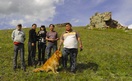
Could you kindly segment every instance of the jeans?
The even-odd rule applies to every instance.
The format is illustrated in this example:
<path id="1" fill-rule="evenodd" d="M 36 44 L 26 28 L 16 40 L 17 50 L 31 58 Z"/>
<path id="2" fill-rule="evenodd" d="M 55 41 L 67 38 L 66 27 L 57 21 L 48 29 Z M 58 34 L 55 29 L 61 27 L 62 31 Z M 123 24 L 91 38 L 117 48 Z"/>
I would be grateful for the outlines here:
<path id="1" fill-rule="evenodd" d="M 46 48 L 47 55 L 47 59 L 49 59 L 51 55 L 51 51 L 53 48 L 53 54 L 57 49 L 57 44 L 55 43 L 48 43 L 48 44 Z"/>
<path id="2" fill-rule="evenodd" d="M 45 55 L 46 43 L 38 42 L 38 61 L 40 61 L 44 62 Z"/>
<path id="3" fill-rule="evenodd" d="M 14 52 L 13 65 L 14 65 L 13 68 L 15 69 L 17 66 L 17 60 L 18 52 L 20 51 L 21 64 L 21 66 L 24 70 L 25 69 L 25 65 L 24 52 L 24 44 L 20 43 L 19 45 L 14 45 Z"/>
<path id="4" fill-rule="evenodd" d="M 68 55 L 70 55 L 70 67 L 71 71 L 75 71 L 76 69 L 76 62 L 78 51 L 78 49 L 74 48 L 69 48 L 71 49 L 67 48 L 63 48 L 62 53 L 62 64 L 63 68 L 67 68 Z"/>
<path id="5" fill-rule="evenodd" d="M 30 66 L 35 65 L 36 60 L 35 62 L 36 50 L 36 44 L 35 42 L 33 47 L 31 42 L 28 42 L 28 65 Z"/>

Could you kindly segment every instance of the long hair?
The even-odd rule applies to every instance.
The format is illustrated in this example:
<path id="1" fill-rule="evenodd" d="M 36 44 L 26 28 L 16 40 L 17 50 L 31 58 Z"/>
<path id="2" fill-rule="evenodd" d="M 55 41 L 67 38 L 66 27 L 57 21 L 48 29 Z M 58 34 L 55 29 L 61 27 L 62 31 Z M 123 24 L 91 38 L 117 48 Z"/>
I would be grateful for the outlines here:
<path id="1" fill-rule="evenodd" d="M 40 32 L 42 27 L 46 33 L 47 32 L 45 26 L 46 25 L 41 25 L 40 30 Z"/>

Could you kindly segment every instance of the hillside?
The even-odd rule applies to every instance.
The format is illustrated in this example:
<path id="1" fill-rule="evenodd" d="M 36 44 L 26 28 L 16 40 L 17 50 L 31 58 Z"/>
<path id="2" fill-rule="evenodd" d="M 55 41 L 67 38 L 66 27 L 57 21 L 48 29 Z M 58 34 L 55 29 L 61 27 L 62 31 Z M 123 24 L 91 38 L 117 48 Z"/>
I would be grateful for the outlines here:
<path id="1" fill-rule="evenodd" d="M 25 72 L 24 72 L 20 69 L 18 69 L 16 73 L 14 72 L 12 68 L 13 62 L 12 64 L 13 54 L 13 43 L 11 39 L 11 34 L 12 30 L 0 30 L 0 81 L 54 81 L 52 80 L 57 81 L 132 81 L 132 32 L 130 29 L 127 33 L 123 30 L 118 29 L 96 30 L 98 29 L 92 30 L 88 30 L 83 27 L 74 27 L 73 29 L 79 32 L 81 36 L 83 44 L 83 51 L 79 52 L 77 62 L 77 73 L 74 75 L 69 72 L 65 73 L 64 72 L 60 70 L 60 73 L 55 75 L 56 74 L 41 72 L 37 73 L 33 73 L 32 70 L 35 68 L 31 67 L 27 67 L 27 71 Z M 27 50 L 28 33 L 29 29 L 28 28 L 24 29 L 24 30 L 26 34 L 25 49 L 25 57 L 26 63 L 27 65 L 28 48 Z M 55 30 L 59 33 L 59 37 L 61 34 L 64 30 L 64 28 L 56 28 Z M 18 56 L 18 62 L 20 66 L 20 56 Z"/>

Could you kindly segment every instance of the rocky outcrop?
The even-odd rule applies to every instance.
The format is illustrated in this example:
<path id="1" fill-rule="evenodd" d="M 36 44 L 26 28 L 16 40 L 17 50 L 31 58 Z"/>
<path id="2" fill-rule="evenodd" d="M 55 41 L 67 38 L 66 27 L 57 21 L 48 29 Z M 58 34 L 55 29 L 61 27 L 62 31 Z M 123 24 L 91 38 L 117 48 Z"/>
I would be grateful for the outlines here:
<path id="1" fill-rule="evenodd" d="M 93 28 L 121 28 L 125 27 L 123 26 L 117 21 L 112 19 L 112 13 L 110 12 L 105 12 L 103 13 L 95 13 L 95 15 L 93 15 L 90 19 L 90 25 L 89 23 L 88 28 L 92 29 Z"/>
<path id="2" fill-rule="evenodd" d="M 60 27 L 65 27 L 65 26 L 68 22 L 65 23 L 55 24 L 55 26 Z"/>

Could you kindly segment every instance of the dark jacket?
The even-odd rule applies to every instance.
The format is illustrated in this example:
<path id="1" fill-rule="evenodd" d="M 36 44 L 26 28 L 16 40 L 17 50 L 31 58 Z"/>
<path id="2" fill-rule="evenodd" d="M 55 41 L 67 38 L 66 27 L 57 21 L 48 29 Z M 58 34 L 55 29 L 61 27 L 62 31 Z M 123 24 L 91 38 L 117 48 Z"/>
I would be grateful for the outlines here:
<path id="1" fill-rule="evenodd" d="M 39 31 L 38 34 L 38 41 L 44 43 L 46 43 L 46 31 Z"/>
<path id="2" fill-rule="evenodd" d="M 34 43 L 36 43 L 37 39 L 37 35 L 35 30 L 33 29 L 32 28 L 29 32 L 29 42 Z"/>

